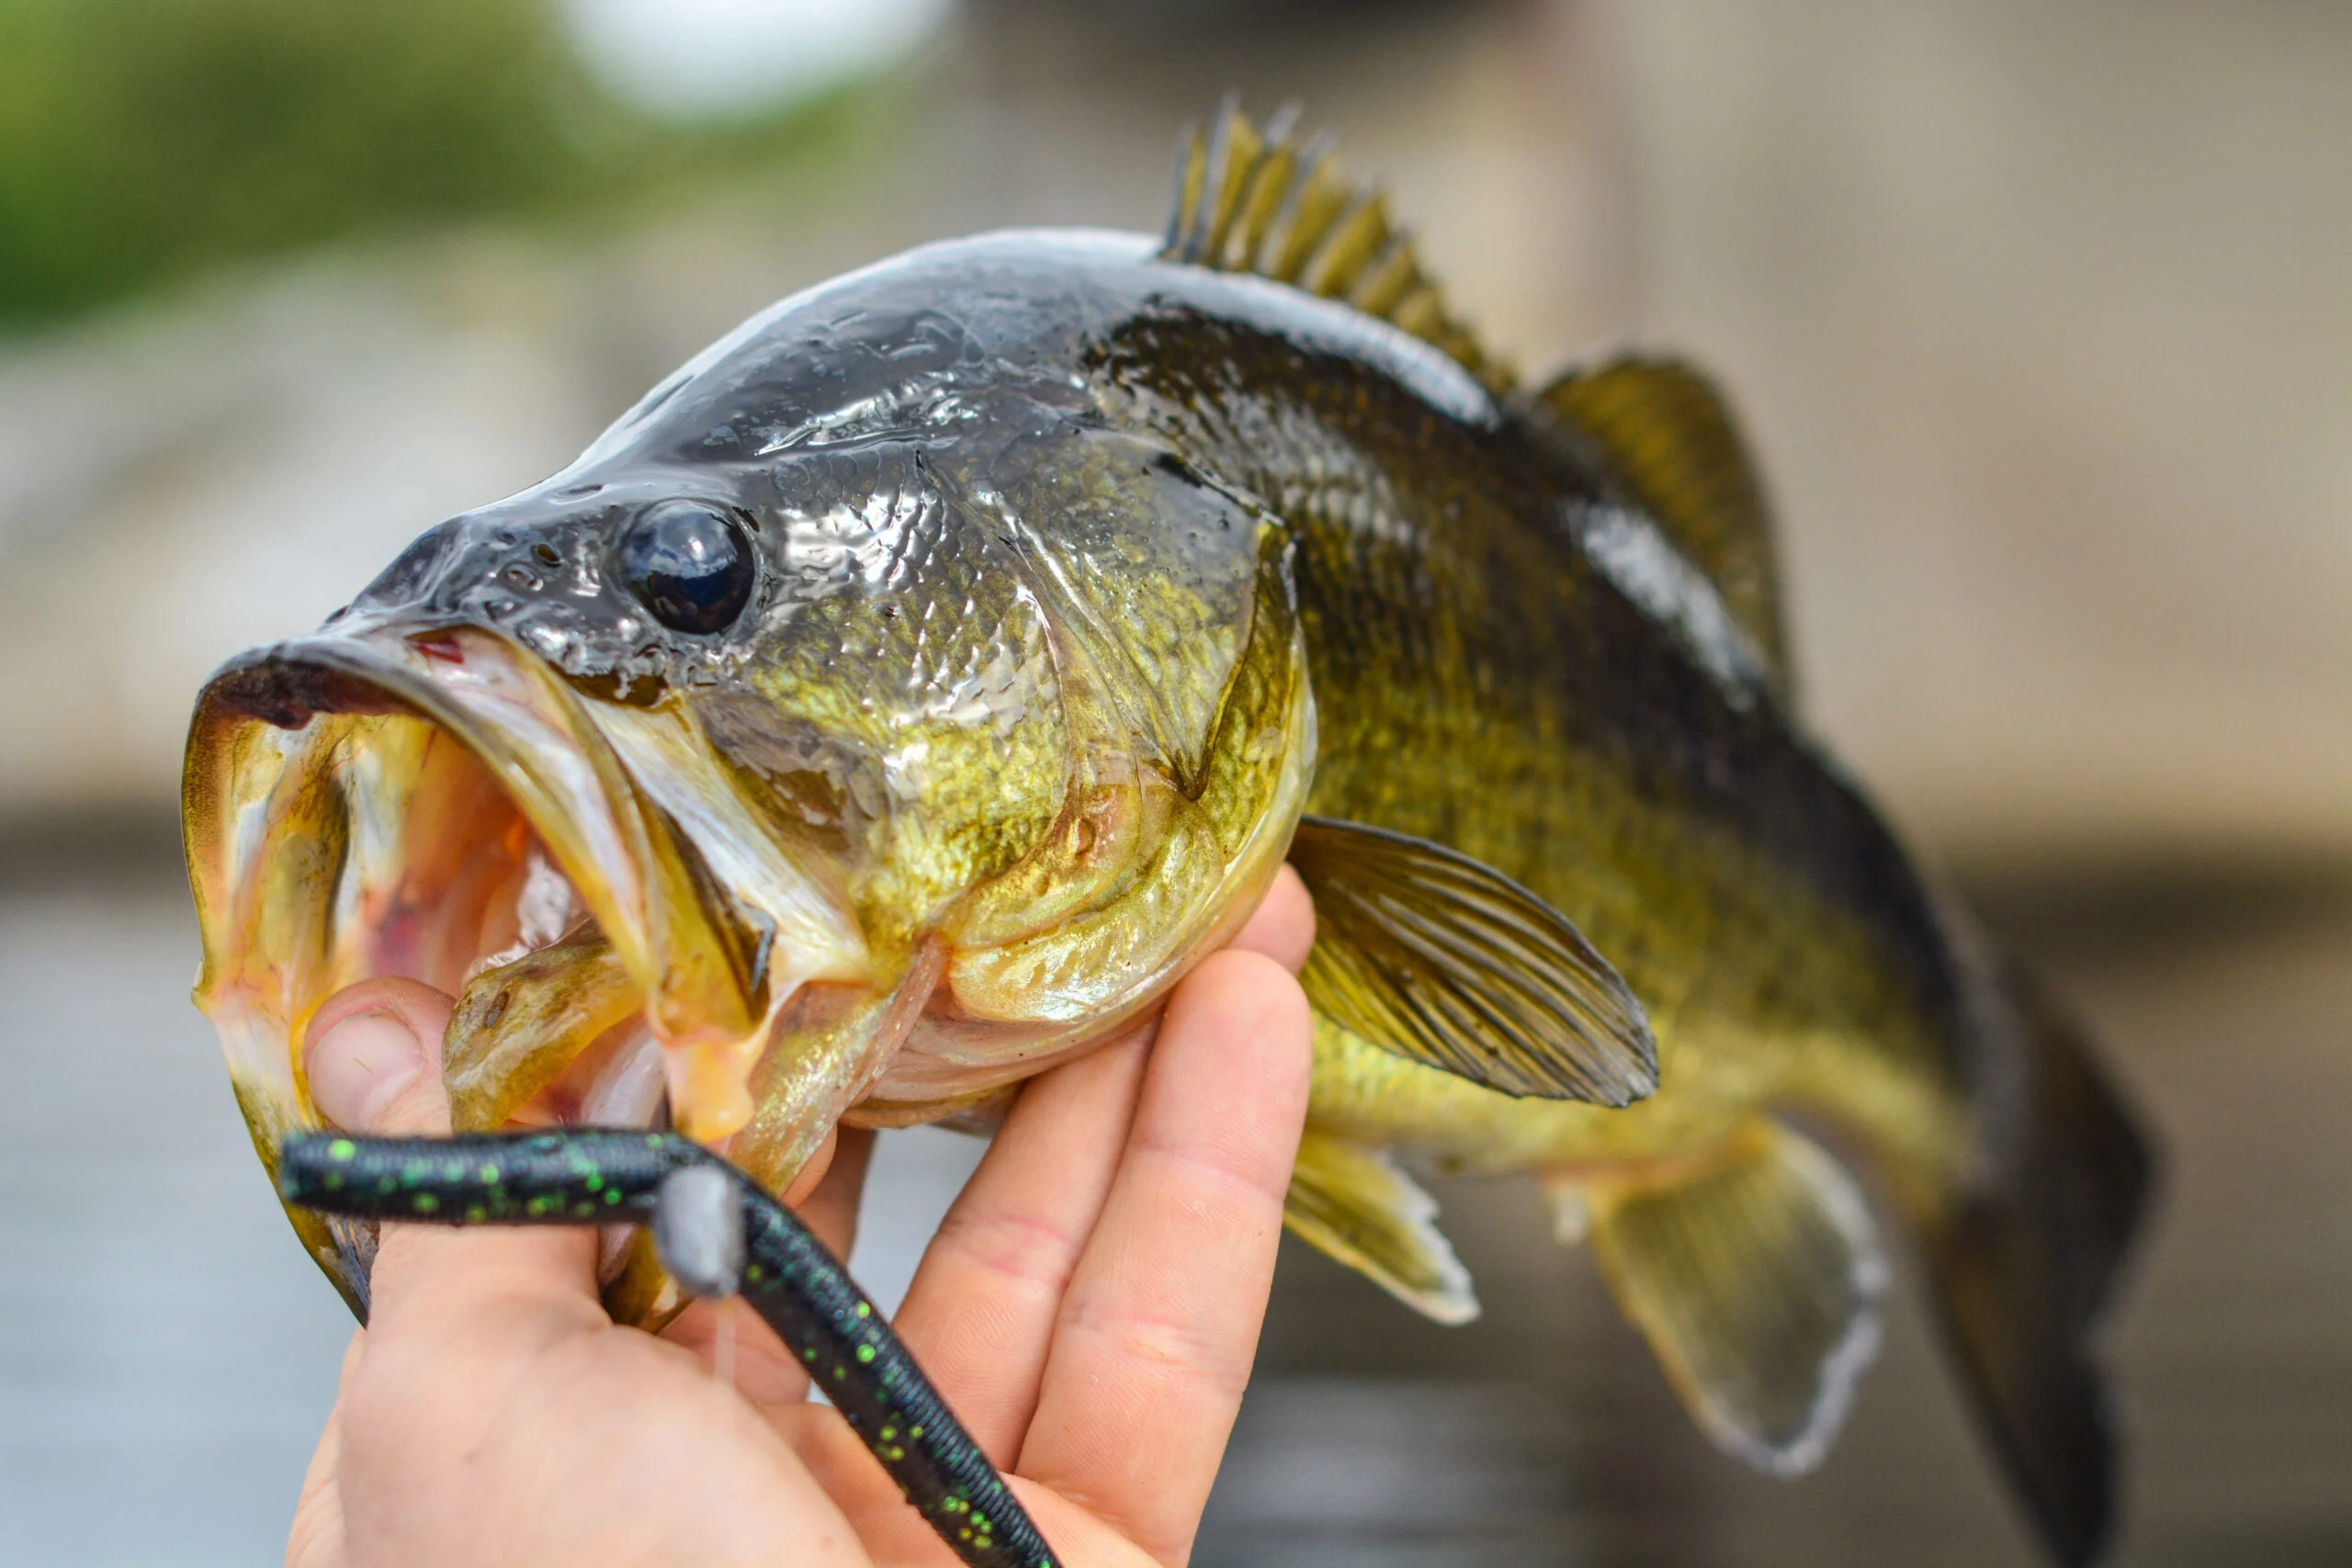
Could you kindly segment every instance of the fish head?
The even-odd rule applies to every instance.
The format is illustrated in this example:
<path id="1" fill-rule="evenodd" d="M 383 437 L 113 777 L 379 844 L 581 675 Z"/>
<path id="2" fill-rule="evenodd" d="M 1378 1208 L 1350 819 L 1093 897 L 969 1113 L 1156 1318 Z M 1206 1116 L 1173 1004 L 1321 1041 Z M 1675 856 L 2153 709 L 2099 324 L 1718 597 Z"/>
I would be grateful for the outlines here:
<path id="1" fill-rule="evenodd" d="M 989 326 L 933 309 L 947 284 L 916 267 L 778 306 L 687 365 L 550 480 L 432 527 L 317 632 L 231 660 L 198 698 L 185 773 L 184 820 L 206 955 L 197 998 L 221 1035 L 241 1105 L 266 1164 L 287 1134 L 321 1125 L 299 1049 L 311 1013 L 356 980 L 400 975 L 461 995 L 447 1051 L 461 1122 L 671 1120 L 695 1137 L 721 1144 L 753 1117 L 754 1066 L 813 996 L 838 1016 L 922 983 L 908 1006 L 973 1023 L 1081 1032 L 1088 1017 L 1133 1009 L 1240 916 L 1274 869 L 1304 790 L 1302 668 L 1279 701 L 1289 729 L 1243 738 L 1292 784 L 1249 809 L 1248 853 L 1203 830 L 1221 709 L 1264 592 L 1267 522 L 1150 440 L 1109 430 L 1080 378 L 989 342 Z M 297 1229 L 356 1303 L 373 1244 L 355 1227 L 296 1213 Z M 1183 874 L 1099 931 L 1040 950 L 1171 865 Z M 570 1044 L 561 1061 L 521 1036 L 524 1020 Z M 459 1055 L 490 1088 L 458 1096 Z"/>

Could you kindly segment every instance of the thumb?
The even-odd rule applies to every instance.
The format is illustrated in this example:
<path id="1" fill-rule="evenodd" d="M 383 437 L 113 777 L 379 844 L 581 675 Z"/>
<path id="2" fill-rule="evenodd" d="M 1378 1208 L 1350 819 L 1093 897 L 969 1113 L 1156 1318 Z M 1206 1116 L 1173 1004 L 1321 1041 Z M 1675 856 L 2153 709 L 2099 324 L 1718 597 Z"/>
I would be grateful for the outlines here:
<path id="1" fill-rule="evenodd" d="M 439 1046 L 454 1006 L 450 997 L 413 979 L 380 978 L 355 984 L 329 998 L 313 1016 L 306 1032 L 305 1065 L 311 1095 L 322 1114 L 342 1130 L 379 1136 L 446 1135 L 450 1130 L 448 1102 L 441 1074 Z"/>
<path id="2" fill-rule="evenodd" d="M 435 1136 L 450 1133 L 450 1110 L 442 1074 L 441 1045 L 454 1003 L 447 995 L 414 980 L 379 977 L 346 987 L 317 1010 L 306 1032 L 305 1066 L 312 1099 L 323 1116 L 344 1130 L 376 1136 Z M 593 1272 L 597 1232 L 582 1227 L 456 1229 L 428 1224 L 385 1223 L 369 1280 L 371 1330 L 414 1313 L 467 1314 L 488 1305 L 585 1305 L 599 1312 Z"/>

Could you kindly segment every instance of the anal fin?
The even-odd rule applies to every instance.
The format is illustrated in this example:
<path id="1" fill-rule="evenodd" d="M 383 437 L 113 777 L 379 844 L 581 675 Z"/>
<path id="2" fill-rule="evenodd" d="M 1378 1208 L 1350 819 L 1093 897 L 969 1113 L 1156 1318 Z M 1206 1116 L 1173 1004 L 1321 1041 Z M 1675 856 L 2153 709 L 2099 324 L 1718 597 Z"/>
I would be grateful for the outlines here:
<path id="1" fill-rule="evenodd" d="M 1382 1152 L 1310 1127 L 1304 1134 L 1285 1202 L 1284 1226 L 1336 1260 L 1357 1270 L 1429 1318 L 1455 1325 L 1475 1319 L 1481 1312 L 1468 1273 L 1435 1225 L 1436 1202 Z"/>
<path id="2" fill-rule="evenodd" d="M 1856 1382 L 1877 1350 L 1890 1276 L 1872 1221 L 1853 1179 L 1824 1150 L 1780 1123 L 1758 1118 L 1732 1137 L 1714 1158 L 1669 1182 L 1590 1181 L 1582 1186 L 1595 1257 L 1621 1307 L 1643 1333 L 1687 1409 L 1717 1444 L 1761 1471 L 1783 1476 L 1804 1472 L 1817 1465 L 1843 1421 Z"/>

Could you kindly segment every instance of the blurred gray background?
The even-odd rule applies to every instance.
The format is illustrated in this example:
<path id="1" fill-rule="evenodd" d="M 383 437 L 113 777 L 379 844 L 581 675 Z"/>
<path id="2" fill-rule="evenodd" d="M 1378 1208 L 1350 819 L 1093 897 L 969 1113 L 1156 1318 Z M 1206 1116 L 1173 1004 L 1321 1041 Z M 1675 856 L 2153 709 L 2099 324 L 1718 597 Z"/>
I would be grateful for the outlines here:
<path id="1" fill-rule="evenodd" d="M 217 1564 L 272 1562 L 348 1323 L 275 1212 L 186 988 L 197 957 L 173 820 L 178 749 L 191 696 L 219 658 L 321 619 L 426 525 L 551 472 L 662 372 L 771 298 L 913 242 L 1011 223 L 1159 226 L 1176 130 L 1235 85 L 1260 109 L 1301 97 L 1357 169 L 1384 175 L 1459 307 L 1529 372 L 1626 342 L 1685 349 L 1717 371 L 1743 408 L 1776 497 L 1807 715 L 1918 844 L 1948 866 L 2095 1021 L 2173 1155 L 2165 1204 L 2114 1343 L 2133 1448 L 2125 1562 L 2352 1562 L 2352 9 L 2285 0 L 2109 6 L 1625 0 L 1312 4 L 1305 0 L 0 0 L 0 1057 L 13 1088 L 0 1105 L 0 1564 Z M 1489 1309 L 1470 1329 L 1433 1329 L 1309 1254 L 1286 1255 L 1266 1349 L 1198 1560 L 1214 1564 L 1979 1564 L 2033 1562 L 1910 1301 L 1825 1472 L 1795 1484 L 1748 1476 L 1692 1433 L 1579 1256 L 1555 1251 L 1532 1189 L 1456 1182 L 1439 1194 Z M 893 1293 L 974 1150 L 944 1134 L 888 1138 L 858 1269 Z"/>

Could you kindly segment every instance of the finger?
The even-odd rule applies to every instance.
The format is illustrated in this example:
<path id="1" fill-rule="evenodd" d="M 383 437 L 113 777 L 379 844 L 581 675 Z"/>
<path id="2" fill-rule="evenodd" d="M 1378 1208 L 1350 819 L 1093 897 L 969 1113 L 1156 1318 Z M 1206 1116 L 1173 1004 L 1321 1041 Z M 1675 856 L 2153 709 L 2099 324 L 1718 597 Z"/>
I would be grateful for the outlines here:
<path id="1" fill-rule="evenodd" d="M 440 1047 L 453 1003 L 447 995 L 415 981 L 379 977 L 346 987 L 317 1010 L 306 1032 L 305 1068 L 314 1100 L 323 1115 L 342 1129 L 380 1136 L 440 1135 L 449 1133 L 448 1103 L 441 1075 Z M 462 1317 L 487 1304 L 560 1303 L 568 1312 L 597 1307 L 594 1275 L 596 1233 L 584 1227 L 451 1227 L 386 1223 L 369 1275 L 369 1323 L 379 1330 L 414 1310 Z"/>
<path id="2" fill-rule="evenodd" d="M 755 1311 L 737 1297 L 693 1303 L 661 1332 L 662 1337 L 691 1349 L 715 1375 L 726 1376 L 744 1397 L 767 1411 L 805 1402 L 808 1382 L 804 1367 Z M 811 1158 L 808 1175 L 818 1177 L 805 1198 L 798 1197 L 801 1180 L 787 1196 L 799 1217 L 837 1258 L 846 1257 L 854 1242 L 857 1210 L 875 1138 L 869 1130 L 842 1129 Z"/>
<path id="3" fill-rule="evenodd" d="M 341 1362 L 335 1404 L 332 1407 L 300 1491 L 285 1556 L 288 1568 L 342 1568 L 345 1557 L 345 1531 L 339 1477 L 344 1402 L 365 1346 L 365 1329 L 355 1331 Z"/>
<path id="4" fill-rule="evenodd" d="M 454 1003 L 448 996 L 417 981 L 381 977 L 355 984 L 334 995 L 313 1013 L 305 1032 L 305 1070 L 313 1100 L 326 1119 L 343 1130 L 388 1136 L 448 1132 L 448 1108 L 439 1072 L 438 1049 Z"/>
<path id="5" fill-rule="evenodd" d="M 1123 1145 L 1146 1055 L 1148 1030 L 1042 1075 L 1025 1085 L 988 1151 L 928 1247 L 895 1324 L 974 1438 L 999 1466 L 1010 1466 L 1031 1418 L 1061 1298 L 1106 1195 Z"/>
<path id="6" fill-rule="evenodd" d="M 1124 1535 L 1121 1531 L 1078 1503 L 1040 1483 L 1018 1475 L 1008 1475 L 1007 1482 L 1051 1547 L 1058 1562 L 1098 1568 L 1164 1568 L 1163 1561 Z"/>
<path id="7" fill-rule="evenodd" d="M 1311 897 L 1296 872 L 1286 864 L 1282 866 L 1252 915 L 1227 946 L 1264 953 L 1295 975 L 1303 966 L 1315 940 L 1315 918 Z"/>
<path id="8" fill-rule="evenodd" d="M 1310 1048 L 1310 1016 L 1295 980 L 1263 954 L 1227 952 L 1212 956 L 1171 997 L 1116 1178 L 1062 1306 L 1036 1408 L 1017 1469 L 1086 1506 L 1168 1564 L 1184 1560 L 1249 1377 L 1271 1284 L 1283 1200 L 1306 1109 Z"/>
<path id="9" fill-rule="evenodd" d="M 788 1193 L 786 1201 L 836 1258 L 847 1259 L 855 1241 L 859 1207 L 875 1143 L 875 1134 L 871 1129 L 837 1128 L 829 1166 L 805 1197 Z"/>

